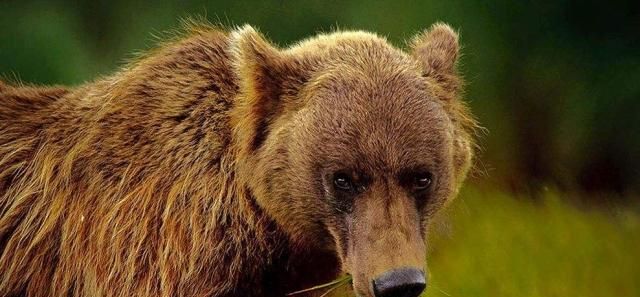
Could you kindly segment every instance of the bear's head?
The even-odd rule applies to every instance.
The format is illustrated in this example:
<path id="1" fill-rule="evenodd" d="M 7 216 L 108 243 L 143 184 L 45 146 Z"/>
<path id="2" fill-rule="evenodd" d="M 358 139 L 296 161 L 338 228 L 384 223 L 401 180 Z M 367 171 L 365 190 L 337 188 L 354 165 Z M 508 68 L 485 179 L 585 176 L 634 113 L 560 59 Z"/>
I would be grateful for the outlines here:
<path id="1" fill-rule="evenodd" d="M 319 249 L 333 251 L 341 261 L 343 270 L 353 276 L 354 288 L 361 296 L 417 296 L 426 284 L 426 228 L 433 215 L 455 196 L 470 166 L 473 152 L 472 132 L 475 122 L 459 98 L 461 81 L 455 69 L 459 49 L 457 34 L 445 24 L 437 24 L 413 38 L 407 52 L 393 47 L 383 38 L 364 32 L 341 32 L 314 37 L 287 49 L 278 49 L 249 26 L 242 28 L 231 34 L 231 49 L 240 91 L 232 113 L 234 140 L 237 146 L 239 175 L 260 206 L 289 237 L 291 248 L 301 250 Z"/>

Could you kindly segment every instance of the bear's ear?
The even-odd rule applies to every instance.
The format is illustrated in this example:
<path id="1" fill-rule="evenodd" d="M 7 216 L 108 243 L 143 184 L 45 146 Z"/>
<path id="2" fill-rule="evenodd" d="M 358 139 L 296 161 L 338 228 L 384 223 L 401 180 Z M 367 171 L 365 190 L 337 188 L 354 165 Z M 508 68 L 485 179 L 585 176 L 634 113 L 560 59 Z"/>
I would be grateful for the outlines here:
<path id="1" fill-rule="evenodd" d="M 458 187 L 464 178 L 471 164 L 475 146 L 473 136 L 479 127 L 466 105 L 460 98 L 462 80 L 457 72 L 456 66 L 459 56 L 458 34 L 448 25 L 441 23 L 436 23 L 429 29 L 417 35 L 410 44 L 412 56 L 420 63 L 423 75 L 430 83 L 435 96 L 442 101 L 444 107 L 454 126 L 454 163 L 457 183 Z"/>
<path id="2" fill-rule="evenodd" d="M 460 82 L 457 75 L 456 66 L 459 54 L 458 34 L 450 27 L 443 23 L 435 23 L 431 28 L 416 35 L 410 43 L 411 53 L 415 59 L 419 62 L 425 77 L 432 79 L 447 91 L 457 93 Z"/>
<path id="3" fill-rule="evenodd" d="M 232 115 L 236 134 L 243 148 L 251 151 L 257 149 L 265 140 L 271 122 L 281 111 L 282 104 L 280 99 L 284 91 L 283 87 L 288 71 L 284 56 L 281 51 L 276 48 L 251 26 L 246 25 L 231 33 L 230 38 L 230 50 L 234 71 L 239 87 L 239 95 L 234 104 L 234 109 Z"/>

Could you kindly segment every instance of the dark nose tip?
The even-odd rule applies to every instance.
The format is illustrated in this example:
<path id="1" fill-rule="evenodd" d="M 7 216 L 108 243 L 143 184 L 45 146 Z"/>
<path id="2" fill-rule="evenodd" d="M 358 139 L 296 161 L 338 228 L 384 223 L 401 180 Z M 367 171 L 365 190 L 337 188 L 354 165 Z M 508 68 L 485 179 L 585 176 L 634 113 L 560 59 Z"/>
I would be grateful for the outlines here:
<path id="1" fill-rule="evenodd" d="M 424 274 L 421 270 L 413 268 L 401 268 L 399 269 L 395 269 L 384 273 L 373 280 L 373 285 L 375 297 L 418 297 L 426 287 L 426 279 Z"/>

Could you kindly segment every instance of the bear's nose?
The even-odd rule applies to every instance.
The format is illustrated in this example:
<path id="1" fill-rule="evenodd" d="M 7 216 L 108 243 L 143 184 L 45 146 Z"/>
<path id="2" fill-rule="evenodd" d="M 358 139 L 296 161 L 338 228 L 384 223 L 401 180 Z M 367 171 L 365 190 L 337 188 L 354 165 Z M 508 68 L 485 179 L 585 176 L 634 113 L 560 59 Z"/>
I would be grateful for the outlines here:
<path id="1" fill-rule="evenodd" d="M 419 296 L 426 286 L 425 274 L 421 270 L 413 268 L 401 268 L 389 271 L 382 274 L 373 280 L 373 286 L 375 297 L 415 297 Z"/>

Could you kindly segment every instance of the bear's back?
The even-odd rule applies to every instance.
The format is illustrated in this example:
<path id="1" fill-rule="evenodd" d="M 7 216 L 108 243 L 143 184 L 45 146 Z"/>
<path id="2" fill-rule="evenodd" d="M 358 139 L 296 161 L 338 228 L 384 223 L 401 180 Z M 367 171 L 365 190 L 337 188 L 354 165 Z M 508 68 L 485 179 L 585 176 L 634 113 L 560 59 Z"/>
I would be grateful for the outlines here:
<path id="1" fill-rule="evenodd" d="M 227 214 L 220 207 L 240 207 L 233 201 L 221 202 L 234 197 L 228 155 L 231 139 L 229 113 L 238 89 L 229 56 L 227 33 L 213 29 L 195 29 L 185 38 L 165 45 L 137 59 L 116 74 L 73 88 L 31 87 L 0 85 L 0 276 L 0 296 L 26 293 L 31 296 L 62 295 L 71 290 L 85 290 L 70 295 L 93 295 L 78 282 L 84 278 L 110 278 L 106 295 L 122 295 L 131 277 L 128 264 L 151 273 L 139 280 L 139 290 L 163 277 L 158 273 L 175 273 L 187 264 L 159 258 L 158 246 L 190 255 L 184 261 L 191 263 L 196 259 L 208 267 L 225 266 L 238 259 L 220 258 L 209 250 L 192 248 L 245 239 L 232 233 L 202 239 L 187 231 L 194 228 L 213 235 L 216 220 L 223 220 L 230 225 L 238 224 L 250 227 L 234 218 L 215 216 Z M 193 274 L 191 278 L 210 281 L 191 286 L 194 296 L 198 290 L 213 290 L 209 286 L 228 286 L 222 275 L 206 276 Z M 150 266 L 159 264 L 164 266 L 162 272 Z M 162 287 L 169 295 L 173 287 Z M 56 266 L 48 262 L 56 258 Z M 133 296 L 141 292 L 128 292 Z"/>

